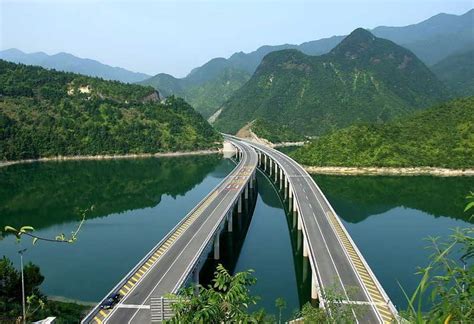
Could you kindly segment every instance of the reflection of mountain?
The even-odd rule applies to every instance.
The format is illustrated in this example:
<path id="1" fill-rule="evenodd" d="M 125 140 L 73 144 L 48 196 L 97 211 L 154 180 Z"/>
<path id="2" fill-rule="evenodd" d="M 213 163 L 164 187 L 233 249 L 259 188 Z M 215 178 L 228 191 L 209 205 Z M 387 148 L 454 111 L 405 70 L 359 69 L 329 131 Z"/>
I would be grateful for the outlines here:
<path id="1" fill-rule="evenodd" d="M 425 176 L 408 177 L 368 176 L 333 176 L 319 175 L 314 178 L 339 215 L 348 222 L 357 223 L 372 215 L 382 213 L 398 206 L 402 206 L 423 211 L 436 217 L 444 216 L 469 222 L 469 215 L 463 212 L 466 202 L 465 196 L 474 188 L 474 179 L 467 177 L 449 177 L 445 178 Z"/>
<path id="2" fill-rule="evenodd" d="M 9 225 L 15 226 L 30 225 L 36 228 L 41 228 L 78 219 L 77 208 L 84 209 L 94 204 L 95 208 L 88 218 L 97 217 L 129 210 L 155 206 L 160 203 L 162 194 L 174 196 L 182 195 L 198 184 L 211 172 L 216 171 L 216 176 L 225 176 L 222 169 L 215 170 L 222 158 L 217 155 L 205 156 L 151 159 L 125 160 L 55 162 L 16 165 L 0 169 L 0 228 Z"/>

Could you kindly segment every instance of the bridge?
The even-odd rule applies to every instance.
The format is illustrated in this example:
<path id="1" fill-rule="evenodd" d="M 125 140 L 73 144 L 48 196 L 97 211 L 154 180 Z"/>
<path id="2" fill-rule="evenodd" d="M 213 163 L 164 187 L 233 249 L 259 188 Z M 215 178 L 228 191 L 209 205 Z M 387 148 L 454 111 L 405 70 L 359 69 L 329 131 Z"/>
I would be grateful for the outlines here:
<path id="1" fill-rule="evenodd" d="M 353 311 L 354 322 L 365 323 L 385 323 L 398 321 L 397 311 L 331 206 L 315 182 L 301 166 L 283 153 L 267 147 L 226 135 L 226 141 L 230 142 L 237 150 L 238 163 L 235 169 L 167 234 L 108 294 L 119 292 L 124 298 L 111 310 L 101 310 L 99 304 L 83 319 L 82 323 L 142 323 L 159 322 L 173 315 L 170 306 L 163 297 L 168 293 L 176 293 L 191 281 L 199 283 L 199 272 L 209 253 L 213 252 L 215 260 L 220 258 L 219 235 L 225 229 L 232 231 L 234 214 L 240 215 L 245 200 L 249 198 L 256 185 L 256 168 L 258 167 L 274 180 L 291 212 L 293 222 L 302 233 L 302 246 L 303 256 L 309 259 L 311 270 L 311 297 L 321 307 L 329 309 L 325 292 L 332 291 L 343 297 L 338 303 L 352 304 L 355 309 L 362 308 L 361 312 Z"/>
<path id="2" fill-rule="evenodd" d="M 311 176 L 296 162 L 283 153 L 268 147 L 250 142 L 245 142 L 256 150 L 258 155 L 258 166 L 272 176 L 282 192 L 284 200 L 288 202 L 293 218 L 293 222 L 302 233 L 303 256 L 309 258 L 311 269 L 311 298 L 319 301 L 319 306 L 324 308 L 326 297 L 324 293 L 330 291 L 339 296 L 343 296 L 345 300 L 337 302 L 355 305 L 354 309 L 360 308 L 360 312 L 353 311 L 354 321 L 361 323 L 387 323 L 398 321 L 397 311 L 348 233 L 334 210 Z"/>

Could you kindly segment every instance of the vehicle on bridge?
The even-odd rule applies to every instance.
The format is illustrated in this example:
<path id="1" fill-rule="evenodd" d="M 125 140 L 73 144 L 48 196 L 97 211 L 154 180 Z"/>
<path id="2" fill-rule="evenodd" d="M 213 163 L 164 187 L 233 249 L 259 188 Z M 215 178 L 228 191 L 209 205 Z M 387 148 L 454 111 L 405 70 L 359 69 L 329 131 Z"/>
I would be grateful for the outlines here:
<path id="1" fill-rule="evenodd" d="M 100 308 L 103 309 L 110 309 L 114 307 L 120 300 L 122 297 L 120 293 L 112 293 L 114 294 L 110 294 L 100 305 Z"/>

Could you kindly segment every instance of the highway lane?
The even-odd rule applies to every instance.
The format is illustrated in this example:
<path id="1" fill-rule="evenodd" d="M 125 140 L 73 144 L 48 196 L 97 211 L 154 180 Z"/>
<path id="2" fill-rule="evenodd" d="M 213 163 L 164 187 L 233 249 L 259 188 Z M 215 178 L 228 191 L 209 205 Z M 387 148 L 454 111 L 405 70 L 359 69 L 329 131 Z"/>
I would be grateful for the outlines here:
<path id="1" fill-rule="evenodd" d="M 238 165 L 225 180 L 218 185 L 215 190 L 199 204 L 197 209 L 190 213 L 189 221 L 186 228 L 180 231 L 180 227 L 176 228 L 175 233 L 169 237 L 173 238 L 173 242 L 164 241 L 149 261 L 143 264 L 143 268 L 139 268 L 127 283 L 125 288 L 118 289 L 126 296 L 110 311 L 99 311 L 92 322 L 101 323 L 150 323 L 150 312 L 149 308 L 151 296 L 162 296 L 170 292 L 176 293 L 190 275 L 206 246 L 211 242 L 219 226 L 224 222 L 228 210 L 234 205 L 250 176 L 255 172 L 257 161 L 257 155 L 251 147 L 244 143 L 239 143 L 231 139 L 229 139 L 242 149 L 242 158 Z"/>
<path id="2" fill-rule="evenodd" d="M 347 302 L 362 304 L 365 309 L 360 313 L 354 313 L 355 320 L 361 323 L 377 323 L 390 321 L 393 317 L 392 312 L 386 303 L 388 298 L 363 258 L 357 249 L 320 190 L 314 181 L 300 165 L 279 151 L 258 144 L 247 142 L 251 145 L 260 150 L 270 157 L 282 167 L 293 189 L 302 219 L 304 230 L 308 239 L 311 261 L 316 271 L 320 287 L 324 290 L 334 290 L 346 297 Z"/>

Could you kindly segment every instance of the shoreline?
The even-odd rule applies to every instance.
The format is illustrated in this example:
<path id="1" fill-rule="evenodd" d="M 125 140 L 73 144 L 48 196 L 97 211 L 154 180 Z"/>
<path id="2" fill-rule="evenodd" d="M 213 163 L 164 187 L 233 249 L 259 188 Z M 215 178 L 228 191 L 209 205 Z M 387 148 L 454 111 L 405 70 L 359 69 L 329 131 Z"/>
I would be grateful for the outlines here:
<path id="1" fill-rule="evenodd" d="M 346 176 L 366 175 L 369 176 L 385 175 L 402 176 L 409 176 L 428 175 L 442 177 L 467 176 L 474 176 L 474 169 L 452 169 L 433 167 L 402 167 L 398 168 L 394 167 L 319 167 L 302 165 L 305 170 L 309 173 L 314 174 L 341 175 Z"/>
<path id="2" fill-rule="evenodd" d="M 11 161 L 4 161 L 0 162 L 0 167 L 6 167 L 11 165 L 20 164 L 40 162 L 49 162 L 53 161 L 57 162 L 68 161 L 91 160 L 102 160 L 125 159 L 135 159 L 155 157 L 173 157 L 184 156 L 201 155 L 218 154 L 222 153 L 222 149 L 215 149 L 213 150 L 183 151 L 172 152 L 154 153 L 129 154 L 119 155 L 88 155 L 68 156 L 64 156 L 46 157 L 34 159 L 30 159 Z"/>

